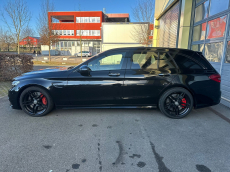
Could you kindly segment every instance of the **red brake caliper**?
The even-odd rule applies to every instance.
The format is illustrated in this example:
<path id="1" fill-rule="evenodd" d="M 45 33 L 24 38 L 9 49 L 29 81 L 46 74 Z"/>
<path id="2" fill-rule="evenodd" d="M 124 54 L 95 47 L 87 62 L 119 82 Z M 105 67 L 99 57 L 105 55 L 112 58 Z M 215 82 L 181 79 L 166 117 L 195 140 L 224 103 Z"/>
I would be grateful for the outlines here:
<path id="1" fill-rule="evenodd" d="M 182 105 L 181 103 L 183 109 L 184 107 L 185 109 L 186 103 L 186 99 L 184 97 L 182 100 Z"/>
<path id="2" fill-rule="evenodd" d="M 42 103 L 45 105 L 47 105 L 47 101 L 46 97 L 42 94 L 41 95 L 42 99 Z"/>

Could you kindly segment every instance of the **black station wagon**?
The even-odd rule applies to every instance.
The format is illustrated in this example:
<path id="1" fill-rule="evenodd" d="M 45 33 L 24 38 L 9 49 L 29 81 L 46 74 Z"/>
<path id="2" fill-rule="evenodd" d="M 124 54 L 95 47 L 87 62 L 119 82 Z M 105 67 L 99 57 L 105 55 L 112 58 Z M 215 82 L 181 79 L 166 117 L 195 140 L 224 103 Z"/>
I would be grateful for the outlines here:
<path id="1" fill-rule="evenodd" d="M 96 55 L 87 61 L 77 66 L 69 67 L 59 67 L 25 73 L 22 76 L 16 77 L 12 83 L 12 87 L 9 91 L 9 98 L 12 108 L 17 109 L 21 109 L 26 113 L 31 116 L 37 117 L 46 115 L 54 108 L 96 108 L 100 107 L 115 108 L 159 108 L 164 115 L 173 118 L 182 118 L 189 114 L 193 108 L 200 108 L 215 105 L 220 102 L 221 94 L 220 87 L 221 77 L 200 52 L 195 52 L 190 50 L 165 48 L 139 47 L 133 48 L 121 48 L 109 50 Z"/>

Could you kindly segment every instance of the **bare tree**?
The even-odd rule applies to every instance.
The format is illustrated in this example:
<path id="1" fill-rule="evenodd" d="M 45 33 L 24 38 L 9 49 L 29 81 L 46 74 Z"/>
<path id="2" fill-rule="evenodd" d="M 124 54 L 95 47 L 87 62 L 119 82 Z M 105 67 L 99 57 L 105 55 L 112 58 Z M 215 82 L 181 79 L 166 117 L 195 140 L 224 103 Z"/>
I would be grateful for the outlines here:
<path id="1" fill-rule="evenodd" d="M 30 51 L 31 51 L 31 47 L 33 47 L 33 41 L 29 38 L 32 37 L 33 37 L 34 33 L 33 29 L 28 26 L 24 29 L 23 28 L 22 35 L 21 37 L 23 37 L 21 38 L 25 40 L 25 45 L 28 46 Z"/>
<path id="2" fill-rule="evenodd" d="M 133 39 L 142 44 L 146 46 L 150 45 L 152 42 L 151 38 L 150 40 L 151 32 L 152 32 L 151 29 L 150 25 L 154 23 L 154 19 L 155 1 L 153 0 L 138 0 L 137 5 L 133 8 L 132 9 L 133 17 L 136 22 L 146 22 L 146 24 L 139 24 L 134 27 L 132 34 Z"/>
<path id="3" fill-rule="evenodd" d="M 2 47 L 6 47 L 8 52 L 9 50 L 10 52 L 10 47 L 14 45 L 15 43 L 14 37 L 11 35 L 12 34 L 8 32 L 10 31 L 4 31 L 1 33 L 0 40 L 0 41 L 2 45 Z"/>
<path id="4" fill-rule="evenodd" d="M 18 49 L 18 54 L 20 54 L 20 52 L 19 45 L 21 32 L 25 26 L 27 26 L 31 18 L 31 15 L 26 3 L 24 0 L 8 0 L 3 8 L 3 10 L 1 10 L 2 19 L 7 26 L 8 28 L 8 30 L 11 34 L 12 35 L 16 36 L 17 43 Z"/>
<path id="5" fill-rule="evenodd" d="M 3 45 L 2 41 L 3 31 L 2 27 L 0 27 L 0 52 L 2 49 Z"/>
<path id="6" fill-rule="evenodd" d="M 38 32 L 40 36 L 40 41 L 41 45 L 48 45 L 49 49 L 49 61 L 51 61 L 51 54 L 50 56 L 51 45 L 52 45 L 58 42 L 60 37 L 59 35 L 54 33 L 53 30 L 58 30 L 61 28 L 55 23 L 53 23 L 52 19 L 53 18 L 48 16 L 48 12 L 50 12 L 50 16 L 52 16 L 52 12 L 54 11 L 54 3 L 49 0 L 43 0 L 42 4 L 41 5 L 41 10 L 39 14 L 38 21 Z"/>

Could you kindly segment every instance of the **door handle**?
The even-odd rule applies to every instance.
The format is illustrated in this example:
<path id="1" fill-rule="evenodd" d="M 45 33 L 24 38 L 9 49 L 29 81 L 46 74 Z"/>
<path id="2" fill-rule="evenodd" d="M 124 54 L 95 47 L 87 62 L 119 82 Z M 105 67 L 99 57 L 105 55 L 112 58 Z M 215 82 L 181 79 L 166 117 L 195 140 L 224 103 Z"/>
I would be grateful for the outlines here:
<path id="1" fill-rule="evenodd" d="M 168 73 L 160 73 L 159 76 L 170 76 L 172 74 Z"/>
<path id="2" fill-rule="evenodd" d="M 120 73 L 109 73 L 109 76 L 120 76 Z"/>

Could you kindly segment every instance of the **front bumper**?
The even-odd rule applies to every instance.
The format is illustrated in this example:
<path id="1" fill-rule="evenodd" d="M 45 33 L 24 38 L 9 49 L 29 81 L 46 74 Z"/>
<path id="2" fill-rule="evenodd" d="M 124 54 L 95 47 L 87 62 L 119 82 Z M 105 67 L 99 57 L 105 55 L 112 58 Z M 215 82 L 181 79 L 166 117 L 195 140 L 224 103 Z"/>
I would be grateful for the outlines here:
<path id="1" fill-rule="evenodd" d="M 21 109 L 19 102 L 19 93 L 16 88 L 17 87 L 12 87 L 8 92 L 8 98 L 10 102 L 10 105 L 12 109 Z"/>

